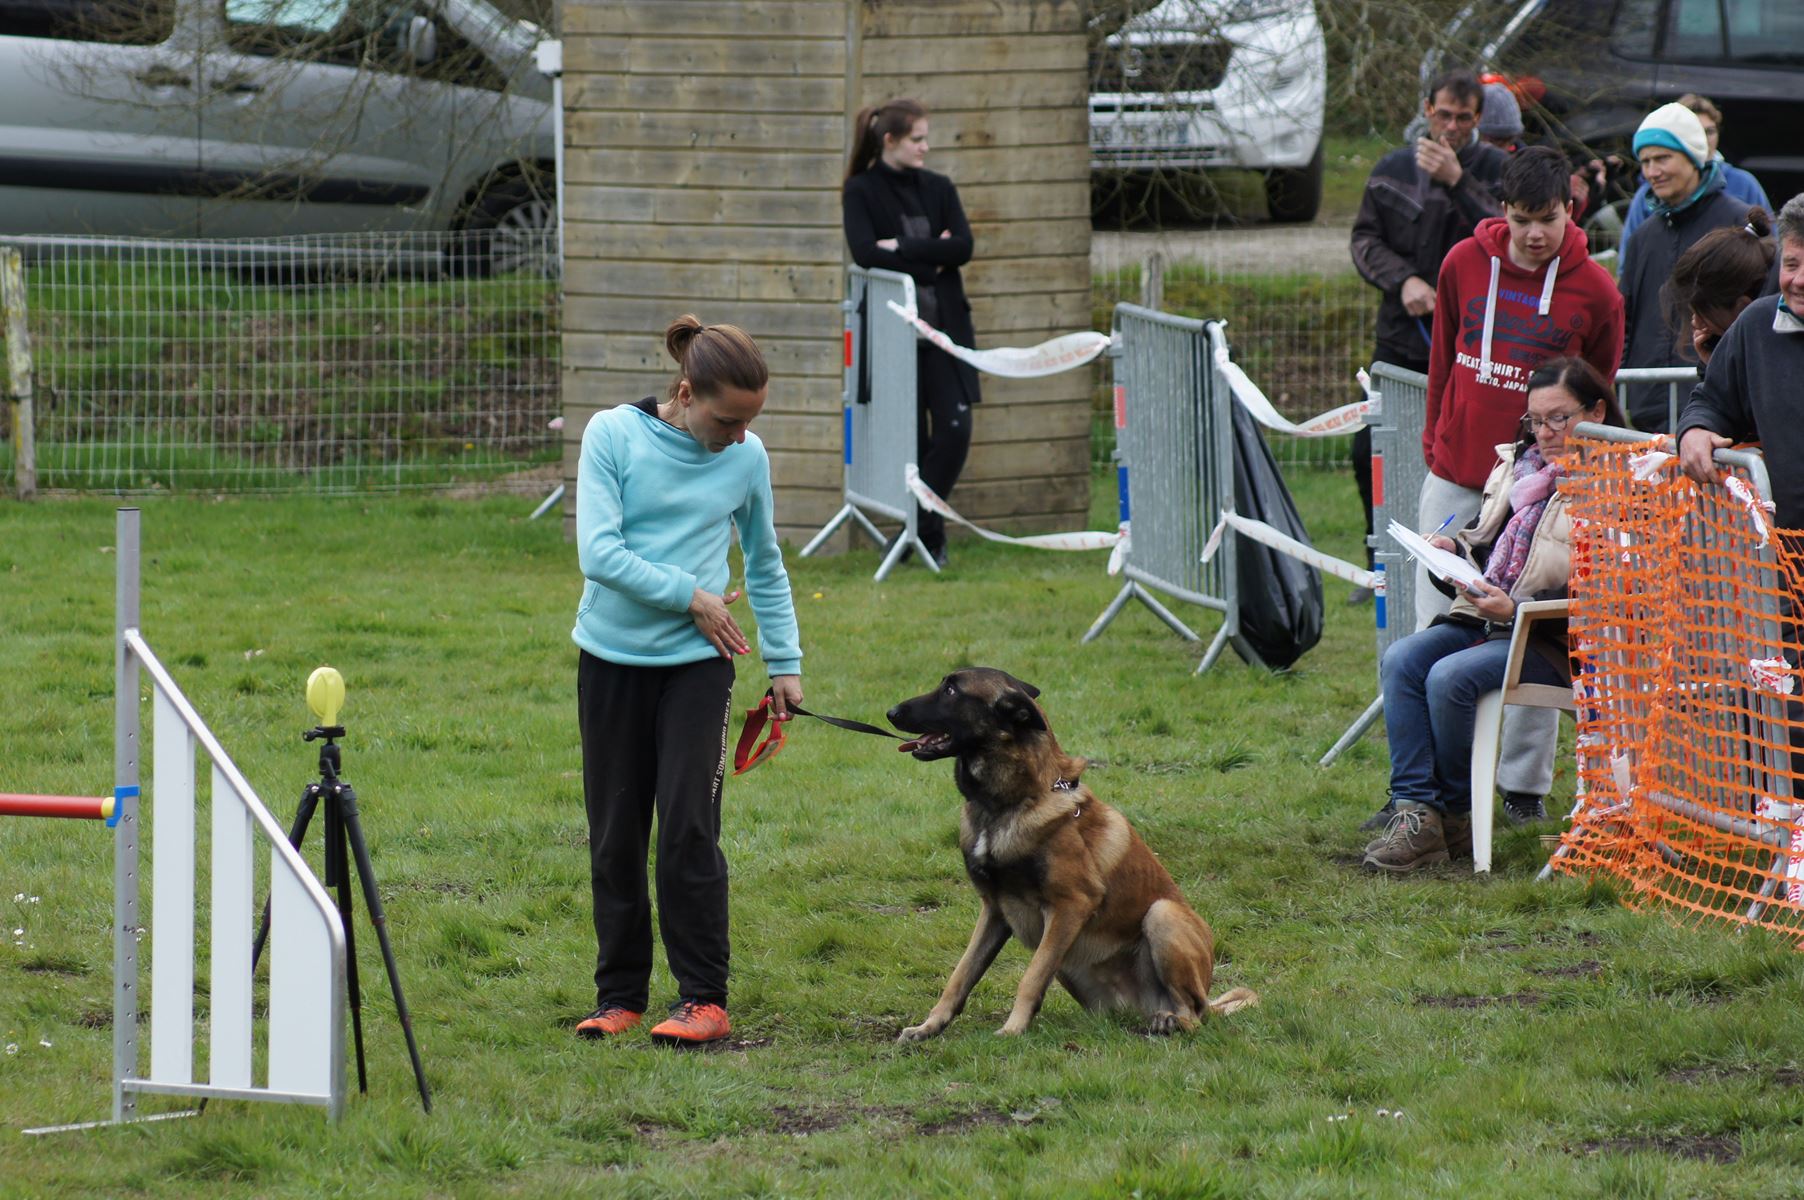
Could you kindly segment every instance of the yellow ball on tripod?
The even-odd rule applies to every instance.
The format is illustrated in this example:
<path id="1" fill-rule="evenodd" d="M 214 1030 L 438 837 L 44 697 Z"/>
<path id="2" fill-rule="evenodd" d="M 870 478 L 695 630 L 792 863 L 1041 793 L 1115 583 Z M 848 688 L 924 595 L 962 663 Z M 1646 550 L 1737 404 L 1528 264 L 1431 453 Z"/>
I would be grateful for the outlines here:
<path id="1" fill-rule="evenodd" d="M 337 670 L 329 666 L 321 666 L 313 671 L 308 679 L 306 687 L 306 698 L 309 707 L 323 726 L 334 726 L 344 703 L 346 690 L 342 676 Z"/>

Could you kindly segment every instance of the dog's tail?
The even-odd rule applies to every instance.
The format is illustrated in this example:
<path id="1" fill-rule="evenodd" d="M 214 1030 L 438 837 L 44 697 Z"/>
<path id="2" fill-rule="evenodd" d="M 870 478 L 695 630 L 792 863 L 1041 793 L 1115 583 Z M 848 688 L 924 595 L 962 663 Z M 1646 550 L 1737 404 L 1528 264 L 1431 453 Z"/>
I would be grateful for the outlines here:
<path id="1" fill-rule="evenodd" d="M 1209 1013 L 1214 1016 L 1222 1016 L 1257 1005 L 1260 999 L 1257 993 L 1246 987 L 1237 987 L 1207 1002 Z"/>

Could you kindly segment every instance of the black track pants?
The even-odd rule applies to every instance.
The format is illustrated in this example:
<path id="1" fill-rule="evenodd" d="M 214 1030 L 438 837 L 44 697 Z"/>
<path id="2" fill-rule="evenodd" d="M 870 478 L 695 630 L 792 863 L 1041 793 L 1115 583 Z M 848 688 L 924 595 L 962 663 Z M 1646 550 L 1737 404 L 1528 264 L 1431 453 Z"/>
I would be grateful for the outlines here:
<path id="1" fill-rule="evenodd" d="M 652 918 L 647 886 L 647 858 L 654 812 L 657 826 L 656 887 L 661 937 L 680 998 L 725 1005 L 729 962 L 727 862 L 719 847 L 722 787 L 734 670 L 731 661 L 719 657 L 674 667 L 638 667 L 610 663 L 583 652 L 579 660 L 578 703 L 583 755 L 583 782 L 589 829 L 595 930 L 598 944 L 597 1005 L 615 1004 L 645 1012 L 652 964 Z"/>
<path id="2" fill-rule="evenodd" d="M 972 438 L 971 409 L 955 377 L 949 386 L 923 386 L 919 395 L 917 434 L 919 460 L 918 467 L 922 481 L 942 499 L 949 499 L 967 458 Z M 919 508 L 918 527 L 922 542 L 933 553 L 945 546 L 944 518 L 924 508 Z M 940 373 L 928 373 L 924 363 L 917 363 L 923 384 L 932 385 Z M 935 348 L 923 345 L 920 354 L 942 354 Z"/>

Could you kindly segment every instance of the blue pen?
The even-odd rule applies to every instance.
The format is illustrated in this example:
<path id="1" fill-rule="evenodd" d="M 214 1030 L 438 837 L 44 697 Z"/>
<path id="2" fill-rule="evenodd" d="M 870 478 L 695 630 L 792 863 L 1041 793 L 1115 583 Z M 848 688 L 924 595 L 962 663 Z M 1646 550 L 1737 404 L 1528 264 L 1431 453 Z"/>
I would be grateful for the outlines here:
<path id="1" fill-rule="evenodd" d="M 1436 529 L 1433 533 L 1429 535 L 1431 537 L 1440 535 L 1455 521 L 1457 514 L 1450 514 Z"/>

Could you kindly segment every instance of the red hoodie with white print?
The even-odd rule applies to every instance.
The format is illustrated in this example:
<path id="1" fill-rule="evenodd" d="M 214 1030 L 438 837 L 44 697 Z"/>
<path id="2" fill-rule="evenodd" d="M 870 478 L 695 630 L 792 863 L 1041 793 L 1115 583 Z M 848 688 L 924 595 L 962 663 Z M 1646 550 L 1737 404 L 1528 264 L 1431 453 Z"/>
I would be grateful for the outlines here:
<path id="1" fill-rule="evenodd" d="M 1584 358 L 1610 381 L 1622 356 L 1624 319 L 1622 298 L 1611 276 L 1589 257 L 1585 235 L 1576 222 L 1569 222 L 1558 255 L 1531 272 L 1515 266 L 1508 255 L 1509 227 L 1505 218 L 1486 218 L 1447 255 L 1438 274 L 1423 439 L 1424 460 L 1433 475 L 1468 488 L 1481 489 L 1496 462 L 1497 446 L 1515 441 L 1527 403 L 1527 379 L 1544 361 L 1570 355 Z"/>

